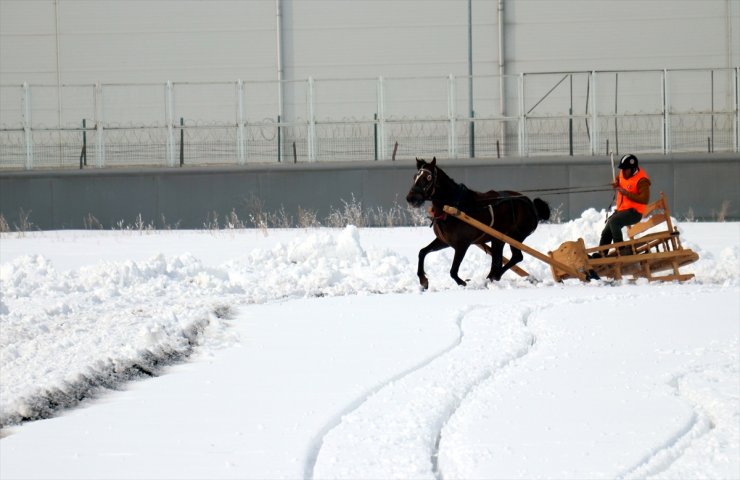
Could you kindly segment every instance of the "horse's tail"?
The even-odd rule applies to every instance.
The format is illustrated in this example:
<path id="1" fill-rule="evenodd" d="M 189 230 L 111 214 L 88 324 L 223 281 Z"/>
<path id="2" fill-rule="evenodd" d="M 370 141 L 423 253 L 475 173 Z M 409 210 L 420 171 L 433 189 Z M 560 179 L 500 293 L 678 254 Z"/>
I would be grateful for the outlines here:
<path id="1" fill-rule="evenodd" d="M 534 198 L 533 202 L 537 215 L 539 221 L 545 221 L 549 220 L 551 213 L 548 203 L 543 200 L 539 198 Z"/>

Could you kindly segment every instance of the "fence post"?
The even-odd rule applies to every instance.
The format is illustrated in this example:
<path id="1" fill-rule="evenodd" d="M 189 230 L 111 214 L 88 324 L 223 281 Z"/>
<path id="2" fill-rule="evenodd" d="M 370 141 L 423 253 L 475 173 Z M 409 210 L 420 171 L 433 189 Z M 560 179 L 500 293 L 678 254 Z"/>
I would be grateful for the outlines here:
<path id="1" fill-rule="evenodd" d="M 280 113 L 277 116 L 277 161 L 278 163 L 282 162 L 282 128 L 281 124 L 282 120 Z"/>
<path id="2" fill-rule="evenodd" d="M 184 164 L 184 118 L 180 116 L 180 131 L 179 160 L 179 165 L 181 168 Z"/>
<path id="3" fill-rule="evenodd" d="M 456 135 L 456 121 L 455 117 L 456 113 L 455 96 L 455 77 L 451 73 L 448 78 L 448 117 L 449 123 L 448 146 L 448 154 L 450 158 L 457 158 Z"/>
<path id="4" fill-rule="evenodd" d="M 569 155 L 573 157 L 573 75 L 571 74 L 569 75 L 570 91 L 570 95 L 569 118 L 568 124 L 569 134 Z"/>
<path id="5" fill-rule="evenodd" d="M 710 107 L 711 111 L 710 122 L 711 149 L 711 152 L 714 152 L 715 135 L 714 130 L 715 121 L 714 98 L 714 69 L 710 69 Z"/>
<path id="6" fill-rule="evenodd" d="M 474 110 L 470 110 L 471 119 L 469 125 L 470 129 L 469 136 L 469 149 L 471 158 L 475 158 L 475 114 Z"/>
<path id="7" fill-rule="evenodd" d="M 87 142 L 86 119 L 82 118 L 82 132 L 83 142 L 79 162 L 79 168 L 82 169 L 84 168 L 82 167 L 87 165 L 87 159 L 86 152 Z"/>
<path id="8" fill-rule="evenodd" d="M 165 113 L 167 129 L 166 156 L 167 165 L 173 167 L 176 165 L 175 158 L 174 119 L 173 88 L 172 82 L 168 80 L 165 85 Z"/>
<path id="9" fill-rule="evenodd" d="M 246 148 L 245 125 L 245 119 L 244 86 L 243 80 L 239 79 L 236 86 L 237 92 L 237 141 L 238 163 L 240 165 L 246 165 Z"/>
<path id="10" fill-rule="evenodd" d="M 307 82 L 307 104 L 308 126 L 308 156 L 310 162 L 316 162 L 316 137 L 315 122 L 314 99 L 314 79 L 309 75 Z"/>
<path id="11" fill-rule="evenodd" d="M 569 107 L 568 135 L 569 151 L 569 156 L 573 156 L 574 149 L 573 144 L 573 108 Z"/>
<path id="12" fill-rule="evenodd" d="M 618 73 L 620 72 L 615 72 L 615 89 L 614 120 L 614 147 L 617 154 L 619 154 L 619 145 L 618 122 Z"/>
<path id="13" fill-rule="evenodd" d="M 33 168 L 33 140 L 31 128 L 31 93 L 30 88 L 27 82 L 23 82 L 23 126 L 25 135 L 26 151 L 25 169 L 30 170 Z"/>
<path id="14" fill-rule="evenodd" d="M 667 69 L 664 69 L 663 72 L 661 86 L 663 117 L 662 115 L 663 127 L 662 132 L 663 140 L 663 153 L 666 154 L 671 150 L 669 118 L 669 104 L 668 77 Z"/>
<path id="15" fill-rule="evenodd" d="M 378 115 L 376 112 L 374 115 L 373 129 L 374 143 L 374 160 L 377 161 L 378 159 Z"/>
<path id="16" fill-rule="evenodd" d="M 591 95 L 592 117 L 591 142 L 591 155 L 597 155 L 599 148 L 598 146 L 599 142 L 599 134 L 597 111 L 596 79 L 597 75 L 596 71 L 591 71 Z"/>
<path id="17" fill-rule="evenodd" d="M 96 140 L 96 166 L 99 168 L 105 166 L 105 152 L 103 124 L 104 120 L 103 91 L 100 81 L 98 81 L 95 85 L 95 116 Z"/>
<path id="18" fill-rule="evenodd" d="M 740 67 L 736 67 L 735 70 L 735 151 L 740 153 Z"/>
<path id="19" fill-rule="evenodd" d="M 381 75 L 379 78 L 378 76 L 377 91 L 378 133 L 378 146 L 379 144 L 378 152 L 379 152 L 378 156 L 379 160 L 383 160 L 387 159 L 386 144 L 385 119 L 384 104 L 385 104 L 384 97 L 384 79 Z"/>
<path id="20" fill-rule="evenodd" d="M 519 123 L 518 127 L 519 137 L 519 142 L 518 151 L 520 158 L 526 155 L 526 148 L 525 143 L 527 142 L 526 133 L 526 119 L 524 93 L 524 73 L 520 73 L 518 85 L 519 107 Z"/>

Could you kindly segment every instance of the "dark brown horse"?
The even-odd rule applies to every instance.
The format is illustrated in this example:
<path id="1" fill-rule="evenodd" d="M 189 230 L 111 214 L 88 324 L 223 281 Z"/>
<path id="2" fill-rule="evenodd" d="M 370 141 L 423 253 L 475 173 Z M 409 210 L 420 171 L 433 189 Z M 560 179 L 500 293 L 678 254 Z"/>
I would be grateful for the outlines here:
<path id="1" fill-rule="evenodd" d="M 539 198 L 532 200 L 527 196 L 511 191 L 490 191 L 483 193 L 468 189 L 465 185 L 457 183 L 436 165 L 436 157 L 429 163 L 417 158 L 417 172 L 414 177 L 414 182 L 406 198 L 407 202 L 416 207 L 421 207 L 427 200 L 432 202 L 431 208 L 433 227 L 436 239 L 419 251 L 417 275 L 423 288 L 428 288 L 428 280 L 424 271 L 424 260 L 427 254 L 449 247 L 453 248 L 455 253 L 450 271 L 451 277 L 460 285 L 467 285 L 458 275 L 460 265 L 469 246 L 473 244 L 484 245 L 491 241 L 491 269 L 487 277 L 490 281 L 499 280 L 506 271 L 523 259 L 522 251 L 510 245 L 512 254 L 511 259 L 503 266 L 503 242 L 456 218 L 447 215 L 443 210 L 444 205 L 453 206 L 481 222 L 521 242 L 535 230 L 539 222 L 550 218 L 550 210 L 548 204 Z"/>

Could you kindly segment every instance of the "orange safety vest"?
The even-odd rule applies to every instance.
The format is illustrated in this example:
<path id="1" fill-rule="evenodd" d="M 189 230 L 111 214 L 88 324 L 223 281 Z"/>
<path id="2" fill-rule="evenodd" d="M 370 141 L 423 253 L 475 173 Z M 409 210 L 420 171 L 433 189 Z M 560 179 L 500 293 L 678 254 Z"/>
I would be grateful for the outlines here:
<path id="1" fill-rule="evenodd" d="M 625 179 L 623 176 L 622 171 L 620 171 L 618 182 L 620 187 L 631 193 L 636 194 L 638 190 L 637 187 L 639 180 L 646 179 L 649 183 L 650 181 L 648 176 L 641 167 L 630 179 Z M 647 205 L 636 202 L 630 199 L 626 196 L 618 192 L 617 195 L 617 211 L 621 211 L 630 209 L 634 209 L 641 214 L 645 213 Z"/>

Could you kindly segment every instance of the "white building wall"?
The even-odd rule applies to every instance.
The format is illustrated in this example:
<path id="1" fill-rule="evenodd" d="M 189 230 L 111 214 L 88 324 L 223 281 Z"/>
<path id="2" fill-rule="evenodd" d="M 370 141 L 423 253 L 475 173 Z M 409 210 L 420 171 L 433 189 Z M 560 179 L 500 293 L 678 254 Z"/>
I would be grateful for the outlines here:
<path id="1" fill-rule="evenodd" d="M 43 84 L 54 87 L 61 84 L 199 82 L 276 81 L 278 65 L 276 0 L 0 0 L 0 85 Z M 284 88 L 284 119 L 306 118 L 306 79 L 359 79 L 355 82 L 318 82 L 315 92 L 317 118 L 365 118 L 377 113 L 376 77 L 437 77 L 432 80 L 387 82 L 388 116 L 445 116 L 448 109 L 446 76 L 465 77 L 468 71 L 467 0 L 279 0 L 282 13 L 282 53 Z M 740 0 L 504 0 L 504 73 L 610 70 L 738 67 L 740 63 Z M 472 0 L 474 77 L 499 74 L 497 0 Z M 175 86 L 175 95 L 192 99 L 193 109 L 186 113 L 208 119 L 208 96 L 226 104 L 229 118 L 235 118 L 233 87 L 224 87 L 228 92 L 198 92 Z M 247 87 L 247 117 L 273 117 L 277 111 L 277 88 L 267 84 Z M 498 79 L 476 79 L 475 96 L 478 111 L 498 113 Z M 466 109 L 467 79 L 457 79 L 458 109 Z M 70 101 L 63 99 L 56 103 L 67 109 Z M 507 82 L 508 96 L 514 87 Z"/>
<path id="2" fill-rule="evenodd" d="M 647 0 L 641 1 L 619 0 L 583 0 L 561 1 L 534 0 L 520 1 L 507 1 L 507 70 L 511 72 L 538 72 L 542 71 L 707 68 L 735 67 L 740 59 L 740 0 Z"/>
<path id="3" fill-rule="evenodd" d="M 275 2 L 255 0 L 242 1 L 96 0 L 0 0 L 0 84 L 57 82 L 56 60 L 58 43 L 59 74 L 61 83 L 109 83 L 183 81 L 222 81 L 240 78 L 271 79 L 275 78 Z"/>

